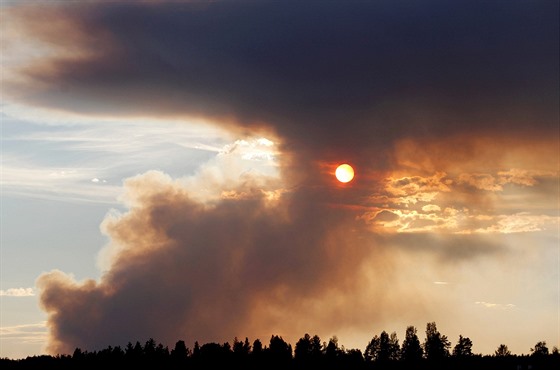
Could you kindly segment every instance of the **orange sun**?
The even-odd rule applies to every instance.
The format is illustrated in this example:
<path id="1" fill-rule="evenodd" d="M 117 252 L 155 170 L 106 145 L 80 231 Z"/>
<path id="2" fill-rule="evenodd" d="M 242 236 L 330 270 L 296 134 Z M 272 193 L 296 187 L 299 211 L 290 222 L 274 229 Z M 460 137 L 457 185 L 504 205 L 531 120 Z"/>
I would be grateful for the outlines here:
<path id="1" fill-rule="evenodd" d="M 351 181 L 354 177 L 354 170 L 350 165 L 346 164 L 342 164 L 337 167 L 337 168 L 335 172 L 335 175 L 338 180 L 339 181 L 343 183 L 347 183 Z"/>

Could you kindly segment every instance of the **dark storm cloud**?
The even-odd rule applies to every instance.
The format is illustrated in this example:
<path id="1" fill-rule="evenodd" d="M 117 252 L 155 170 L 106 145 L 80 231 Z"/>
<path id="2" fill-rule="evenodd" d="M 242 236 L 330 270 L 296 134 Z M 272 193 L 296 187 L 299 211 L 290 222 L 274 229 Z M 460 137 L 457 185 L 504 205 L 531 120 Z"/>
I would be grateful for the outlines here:
<path id="1" fill-rule="evenodd" d="M 43 105 L 100 114 L 200 115 L 232 120 L 243 126 L 270 124 L 300 150 L 312 146 L 307 154 L 333 155 L 328 150 L 334 145 L 353 149 L 352 160 L 362 163 L 372 147 L 402 136 L 444 135 L 464 130 L 519 131 L 539 134 L 554 128 L 558 95 L 557 85 L 558 3 L 549 1 L 535 2 L 440 1 L 414 2 L 316 2 L 165 2 L 109 2 L 48 6 L 48 18 L 25 17 L 41 10 L 35 8 L 24 10 L 21 14 L 33 36 L 84 55 L 54 57 L 24 68 L 22 73 L 31 78 L 29 84 L 14 87 L 24 99 Z M 41 32 L 54 21 L 69 24 L 55 32 Z"/>

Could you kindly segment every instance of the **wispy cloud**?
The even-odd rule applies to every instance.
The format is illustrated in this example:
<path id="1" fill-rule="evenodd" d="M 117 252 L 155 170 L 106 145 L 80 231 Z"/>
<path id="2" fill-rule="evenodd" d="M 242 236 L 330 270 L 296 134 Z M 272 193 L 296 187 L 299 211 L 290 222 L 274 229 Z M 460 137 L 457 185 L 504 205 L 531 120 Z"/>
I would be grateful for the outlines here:
<path id="1" fill-rule="evenodd" d="M 45 167 L 31 162 L 25 162 L 20 159 L 11 158 L 7 155 L 3 157 L 2 174 L 0 181 L 4 195 L 28 196 L 37 198 L 62 200 L 76 202 L 90 202 L 114 204 L 121 191 L 120 183 L 109 183 L 101 181 L 94 181 L 103 170 L 99 168 L 61 167 Z"/>
<path id="2" fill-rule="evenodd" d="M 11 288 L 4 290 L 0 290 L 0 296 L 13 297 L 24 297 L 35 296 L 35 292 L 34 288 Z"/>
<path id="3" fill-rule="evenodd" d="M 48 335 L 47 327 L 46 323 L 48 322 L 44 321 L 39 323 L 19 325 L 0 327 L 0 340 L 9 340 L 21 343 L 45 343 L 47 339 Z"/>
<path id="4" fill-rule="evenodd" d="M 538 183 L 537 177 L 546 177 L 555 176 L 555 173 L 551 171 L 539 171 L 514 168 L 506 171 L 499 171 L 495 174 L 485 173 L 461 173 L 458 177 L 456 181 L 459 184 L 466 184 L 480 190 L 493 191 L 503 191 L 506 184 L 512 184 L 531 187 Z"/>
<path id="5" fill-rule="evenodd" d="M 494 309 L 505 310 L 512 309 L 516 308 L 516 305 L 510 303 L 506 304 L 497 303 L 493 303 L 482 301 L 476 301 L 475 304 L 489 309 Z"/>
<path id="6" fill-rule="evenodd" d="M 464 173 L 459 175 L 457 182 L 459 184 L 466 184 L 474 187 L 481 190 L 492 191 L 502 191 L 503 189 L 502 184 L 498 183 L 496 178 L 489 174 L 482 173 L 466 174 Z"/>
<path id="7" fill-rule="evenodd" d="M 115 204 L 122 189 L 122 180 L 155 168 L 178 177 L 193 175 L 199 168 L 201 162 L 205 162 L 215 157 L 239 158 L 245 163 L 246 167 L 270 172 L 275 165 L 276 147 L 272 141 L 263 137 L 234 140 L 231 134 L 200 120 L 166 120 L 124 119 L 118 120 L 82 118 L 69 115 L 58 124 L 51 122 L 47 125 L 41 123 L 41 118 L 37 115 L 22 114 L 18 109 L 7 110 L 11 115 L 2 116 L 3 135 L 2 139 L 3 151 L 0 181 L 4 194 L 71 201 Z M 56 116 L 65 117 L 60 113 Z"/>
<path id="8" fill-rule="evenodd" d="M 485 228 L 480 228 L 472 231 L 474 232 L 483 233 L 501 233 L 508 234 L 512 233 L 533 232 L 542 231 L 542 230 L 559 228 L 560 222 L 560 217 L 556 217 L 545 215 L 537 215 L 526 212 L 515 213 L 517 214 L 505 215 L 499 215 L 493 218 L 495 223 Z"/>

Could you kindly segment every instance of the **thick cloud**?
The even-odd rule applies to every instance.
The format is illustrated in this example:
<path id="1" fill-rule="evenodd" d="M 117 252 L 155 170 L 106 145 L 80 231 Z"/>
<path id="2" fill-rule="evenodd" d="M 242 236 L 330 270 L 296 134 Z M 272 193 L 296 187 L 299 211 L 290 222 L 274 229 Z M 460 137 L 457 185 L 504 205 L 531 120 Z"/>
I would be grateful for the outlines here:
<path id="1" fill-rule="evenodd" d="M 272 125 L 282 137 L 289 138 L 290 147 L 315 158 L 335 158 L 341 150 L 353 161 L 368 166 L 382 167 L 387 158 L 373 147 L 385 147 L 398 137 L 443 136 L 464 131 L 540 135 L 557 127 L 558 75 L 556 47 L 558 43 L 557 3 L 547 1 L 538 2 L 436 1 L 418 3 L 370 2 L 329 2 L 325 4 L 286 2 L 214 2 L 208 3 L 164 2 L 98 2 L 53 6 L 30 6 L 12 11 L 32 37 L 54 48 L 55 54 L 21 68 L 24 81 L 6 85 L 21 98 L 36 104 L 89 113 L 137 115 L 194 115 L 211 116 L 245 127 Z"/>
<path id="2" fill-rule="evenodd" d="M 178 117 L 200 116 L 243 134 L 269 132 L 280 144 L 280 179 L 261 182 L 250 176 L 246 182 L 228 187 L 218 200 L 203 203 L 184 183 L 154 171 L 126 182 L 130 211 L 105 219 L 104 229 L 111 239 L 107 269 L 100 280 L 79 283 L 59 271 L 40 276 L 41 303 L 49 315 L 52 352 L 68 352 L 75 346 L 101 347 L 149 336 L 171 343 L 188 335 L 197 340 L 230 340 L 235 335 L 267 335 L 284 331 L 293 337 L 318 328 L 328 335 L 382 321 L 389 312 L 400 319 L 413 319 L 439 301 L 441 313 L 447 306 L 416 284 L 415 257 L 405 257 L 416 241 L 419 252 L 439 258 L 427 259 L 424 276 L 433 280 L 447 261 L 470 261 L 504 252 L 502 244 L 482 238 L 453 236 L 379 236 L 375 222 L 410 232 L 442 231 L 471 232 L 476 229 L 448 223 L 460 211 L 468 221 L 488 221 L 483 230 L 502 230 L 487 220 L 499 193 L 507 185 L 534 186 L 534 174 L 557 170 L 557 159 L 550 160 L 558 145 L 558 4 L 554 2 L 497 1 L 361 2 L 209 2 L 93 2 L 7 7 L 4 14 L 21 37 L 47 49 L 42 56 L 10 69 L 4 85 L 11 98 L 30 104 L 93 115 Z M 356 165 L 356 179 L 344 189 L 332 177 L 333 165 L 342 161 Z M 26 50 L 12 42 L 6 46 L 26 57 Z M 519 153 L 538 159 L 536 168 Z M 452 190 L 463 184 L 459 201 Z M 464 205 L 477 209 L 468 215 Z"/>

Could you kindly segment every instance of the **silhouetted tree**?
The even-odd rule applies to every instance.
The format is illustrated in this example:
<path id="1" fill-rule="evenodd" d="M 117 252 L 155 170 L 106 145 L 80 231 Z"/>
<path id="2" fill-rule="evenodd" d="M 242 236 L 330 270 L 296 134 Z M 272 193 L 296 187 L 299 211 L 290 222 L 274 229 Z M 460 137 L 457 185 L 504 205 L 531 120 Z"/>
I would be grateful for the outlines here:
<path id="1" fill-rule="evenodd" d="M 424 344 L 424 352 L 427 359 L 433 361 L 439 361 L 449 356 L 450 343 L 446 336 L 441 334 L 437 329 L 435 321 L 427 324 L 426 329 L 426 338 Z"/>
<path id="2" fill-rule="evenodd" d="M 163 345 L 164 344 L 160 343 L 157 344 L 154 356 L 156 362 L 160 362 L 165 360 L 169 358 L 170 353 L 168 347 Z"/>
<path id="3" fill-rule="evenodd" d="M 195 341 L 192 354 L 192 358 L 196 360 L 197 359 L 200 357 L 200 346 L 198 342 L 199 341 Z"/>
<path id="4" fill-rule="evenodd" d="M 531 348 L 530 351 L 532 352 L 532 356 L 545 356 L 549 355 L 549 350 L 547 346 L 545 341 L 541 341 L 537 343 L 534 348 Z"/>
<path id="5" fill-rule="evenodd" d="M 233 343 L 232 349 L 234 354 L 238 355 L 242 355 L 244 353 L 243 348 L 243 342 L 238 340 L 237 336 L 236 338 L 235 336 Z"/>
<path id="6" fill-rule="evenodd" d="M 292 357 L 292 346 L 282 339 L 282 337 L 275 335 L 273 335 L 270 340 L 269 347 L 264 351 L 267 353 L 267 357 L 271 363 L 275 364 L 279 367 L 283 367 L 287 365 L 291 361 Z"/>
<path id="7" fill-rule="evenodd" d="M 322 366 L 320 367 L 327 369 L 338 369 L 343 367 L 345 352 L 344 348 L 340 347 L 337 336 L 334 336 L 329 339 L 328 343 L 323 343 L 323 354 L 322 359 L 320 362 Z"/>
<path id="8" fill-rule="evenodd" d="M 396 332 L 392 332 L 390 335 L 389 340 L 389 360 L 396 361 L 400 359 L 400 351 L 399 340 L 398 340 Z"/>
<path id="9" fill-rule="evenodd" d="M 320 338 L 318 335 L 314 335 L 312 339 L 311 340 L 311 352 L 313 357 L 316 358 L 320 358 L 322 354 L 323 348 L 323 346 Z"/>
<path id="10" fill-rule="evenodd" d="M 72 358 L 76 360 L 82 360 L 86 357 L 80 348 L 76 348 L 73 353 Z"/>
<path id="11" fill-rule="evenodd" d="M 323 347 L 320 340 L 319 336 L 315 335 L 312 337 L 307 333 L 301 338 L 300 338 L 296 344 L 294 351 L 294 359 L 298 366 L 304 368 L 311 366 L 319 366 L 322 358 L 322 353 Z"/>
<path id="12" fill-rule="evenodd" d="M 169 352 L 168 348 L 163 346 L 161 343 L 157 343 L 153 338 L 149 338 L 146 342 L 143 348 L 142 355 L 142 359 L 145 363 L 152 364 L 158 364 L 161 366 L 169 357 Z"/>
<path id="13" fill-rule="evenodd" d="M 366 362 L 372 362 L 377 360 L 380 349 L 380 339 L 376 334 L 370 341 L 367 345 L 364 352 L 364 358 Z"/>
<path id="14" fill-rule="evenodd" d="M 202 345 L 199 352 L 201 357 L 206 358 L 214 358 L 221 357 L 222 353 L 222 346 L 219 344 L 214 342 L 210 342 Z"/>
<path id="15" fill-rule="evenodd" d="M 243 344 L 243 353 L 250 354 L 251 350 L 251 345 L 247 337 L 246 337 Z"/>
<path id="16" fill-rule="evenodd" d="M 413 326 L 408 326 L 406 331 L 401 350 L 401 359 L 407 362 L 417 362 L 421 360 L 423 355 L 423 350 L 419 339 L 417 335 L 417 329 Z"/>
<path id="17" fill-rule="evenodd" d="M 125 356 L 124 350 L 119 346 L 117 346 L 113 348 L 112 355 L 113 358 L 117 358 L 124 359 L 124 354 Z"/>
<path id="18" fill-rule="evenodd" d="M 138 342 L 134 345 L 129 342 L 124 351 L 119 346 L 106 348 L 91 352 L 76 347 L 72 355 L 42 356 L 34 356 L 19 360 L 0 358 L 0 369 L 5 370 L 26 370 L 30 369 L 53 370 L 90 370 L 106 368 L 156 368 L 164 370 L 229 368 L 250 370 L 319 369 L 328 370 L 403 369 L 433 370 L 444 369 L 478 369 L 482 370 L 505 369 L 560 369 L 560 356 L 555 346 L 550 355 L 545 341 L 539 342 L 531 350 L 532 356 L 516 356 L 511 354 L 506 345 L 500 345 L 493 356 L 473 355 L 471 339 L 459 336 L 459 340 L 453 351 L 453 356 L 441 362 L 403 362 L 415 358 L 421 360 L 418 356 L 420 347 L 414 327 L 408 327 L 406 337 L 403 342 L 402 363 L 396 362 L 393 353 L 398 352 L 398 340 L 395 333 L 389 335 L 383 331 L 380 336 L 375 336 L 369 349 L 370 364 L 365 367 L 364 357 L 359 349 L 346 350 L 340 346 L 336 337 L 331 338 L 328 343 L 321 344 L 318 336 L 311 337 L 306 334 L 296 345 L 296 359 L 317 357 L 318 361 L 313 361 L 304 366 L 298 361 L 292 361 L 292 347 L 279 336 L 271 336 L 270 347 L 263 347 L 259 339 L 253 342 L 252 350 L 247 338 L 242 342 L 235 337 L 232 347 L 227 343 L 206 343 L 201 347 L 196 341 L 192 355 L 183 341 L 178 341 L 172 351 L 150 338 L 144 347 Z M 445 353 L 447 339 L 438 332 L 432 322 L 426 338 L 439 338 Z M 246 356 L 246 361 L 239 361 L 236 355 Z M 406 357 L 407 353 L 417 357 Z M 179 363 L 177 359 L 187 360 Z"/>
<path id="19" fill-rule="evenodd" d="M 255 339 L 255 340 L 253 343 L 253 354 L 259 354 L 263 352 L 263 348 L 262 343 L 259 339 Z"/>
<path id="20" fill-rule="evenodd" d="M 251 348 L 248 338 L 245 338 L 245 341 L 241 341 L 235 336 L 232 348 L 233 350 L 233 358 L 235 367 L 245 367 L 249 361 L 249 357 Z"/>
<path id="21" fill-rule="evenodd" d="M 190 350 L 187 348 L 185 342 L 182 340 L 178 340 L 180 341 L 177 341 L 174 348 L 171 352 L 171 356 L 181 359 L 187 358 L 190 354 Z"/>
<path id="22" fill-rule="evenodd" d="M 472 356 L 472 341 L 467 337 L 462 337 L 462 335 L 460 335 L 457 343 L 453 349 L 453 356 L 456 357 L 464 358 L 465 357 Z"/>
<path id="23" fill-rule="evenodd" d="M 296 343 L 294 351 L 294 359 L 299 362 L 302 362 L 306 363 L 311 361 L 312 355 L 312 340 L 310 335 L 307 332 L 303 337 L 299 339 Z"/>
<path id="24" fill-rule="evenodd" d="M 99 351 L 95 356 L 98 362 L 104 363 L 108 363 L 119 364 L 123 362 L 125 358 L 125 354 L 123 350 L 122 350 L 120 346 L 113 347 L 109 345 L 108 347 Z"/>
<path id="25" fill-rule="evenodd" d="M 199 355 L 195 358 L 193 358 L 196 366 L 200 366 L 212 368 L 218 368 L 226 366 L 229 364 L 232 358 L 232 354 L 230 346 L 227 342 L 221 345 L 219 343 L 212 342 L 206 343 L 200 346 Z"/>
<path id="26" fill-rule="evenodd" d="M 176 342 L 174 349 L 170 351 L 170 356 L 172 364 L 177 368 L 184 367 L 188 361 L 190 354 L 190 350 L 186 346 L 185 342 L 182 339 Z"/>
<path id="27" fill-rule="evenodd" d="M 250 357 L 250 360 L 251 368 L 256 369 L 261 369 L 265 367 L 266 367 L 265 360 L 266 360 L 265 355 L 264 349 L 262 343 L 259 339 L 255 339 L 253 342 L 252 349 Z"/>
<path id="28" fill-rule="evenodd" d="M 143 348 L 143 353 L 146 358 L 150 358 L 154 356 L 156 351 L 156 343 L 154 339 L 152 338 L 151 338 L 147 340 Z"/>
<path id="29" fill-rule="evenodd" d="M 233 352 L 235 353 L 239 353 L 243 355 L 244 356 L 248 356 L 251 352 L 251 343 L 249 343 L 249 338 L 245 337 L 245 339 L 243 342 L 243 344 L 239 344 L 242 342 L 239 342 L 236 349 L 234 345 Z"/>
<path id="30" fill-rule="evenodd" d="M 508 346 L 504 344 L 500 344 L 494 353 L 494 356 L 497 357 L 508 357 L 512 355 L 512 354 L 508 348 Z"/>
<path id="31" fill-rule="evenodd" d="M 369 362 L 373 361 L 381 363 L 385 363 L 399 359 L 399 345 L 396 333 L 393 332 L 390 336 L 386 331 L 383 331 L 378 338 L 377 335 L 373 337 L 366 348 L 364 355 L 365 361 Z"/>
<path id="32" fill-rule="evenodd" d="M 327 361 L 330 361 L 336 359 L 340 354 L 344 352 L 339 346 L 338 339 L 336 336 L 334 336 L 330 338 L 328 343 L 325 347 L 325 355 L 327 359 Z"/>
<path id="33" fill-rule="evenodd" d="M 141 361 L 143 356 L 143 350 L 142 346 L 138 340 L 133 346 L 131 342 L 130 341 L 127 345 L 125 349 L 125 358 L 129 361 L 133 363 L 137 363 Z"/>
<path id="34" fill-rule="evenodd" d="M 362 352 L 358 349 L 350 349 L 345 352 L 344 359 L 343 363 L 341 368 L 346 368 L 355 369 L 360 368 L 360 367 L 364 361 L 364 358 Z"/>

